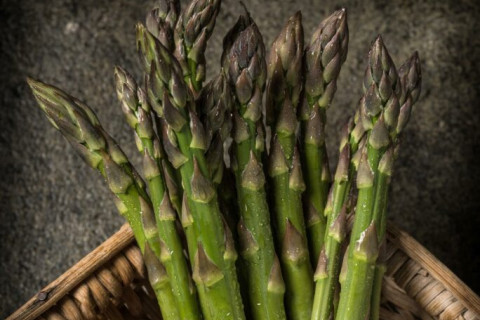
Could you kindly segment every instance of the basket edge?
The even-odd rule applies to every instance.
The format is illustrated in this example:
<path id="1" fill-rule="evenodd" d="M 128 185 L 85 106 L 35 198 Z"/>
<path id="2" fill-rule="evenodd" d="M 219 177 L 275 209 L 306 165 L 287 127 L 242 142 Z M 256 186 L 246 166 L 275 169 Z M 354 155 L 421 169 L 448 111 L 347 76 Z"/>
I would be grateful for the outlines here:
<path id="1" fill-rule="evenodd" d="M 131 244 L 134 240 L 132 231 L 128 224 L 124 224 L 118 231 L 59 277 L 41 290 L 10 316 L 5 319 L 10 320 L 23 319 L 28 320 L 37 317 L 60 300 L 70 291 L 94 272 L 100 266 Z M 444 285 L 451 293 L 469 309 L 480 315 L 480 298 L 457 276 L 416 240 L 398 227 L 389 222 L 388 226 L 387 235 L 391 241 L 409 257 L 418 263 L 436 279 Z"/>
<path id="2" fill-rule="evenodd" d="M 466 307 L 480 315 L 480 297 L 471 289 L 456 275 L 444 264 L 439 260 L 427 249 L 407 233 L 389 221 L 387 230 L 388 236 L 405 254 L 418 263 L 436 279 L 444 285 L 459 301 L 463 302 Z"/>
<path id="3" fill-rule="evenodd" d="M 99 267 L 116 255 L 130 244 L 134 239 L 132 231 L 128 224 L 124 224 L 120 229 L 96 248 L 71 267 L 56 279 L 38 292 L 15 312 L 5 319 L 8 320 L 15 320 L 19 319 L 26 320 L 34 319 L 39 316 L 45 311 L 55 304 L 70 291 L 94 272 Z"/>

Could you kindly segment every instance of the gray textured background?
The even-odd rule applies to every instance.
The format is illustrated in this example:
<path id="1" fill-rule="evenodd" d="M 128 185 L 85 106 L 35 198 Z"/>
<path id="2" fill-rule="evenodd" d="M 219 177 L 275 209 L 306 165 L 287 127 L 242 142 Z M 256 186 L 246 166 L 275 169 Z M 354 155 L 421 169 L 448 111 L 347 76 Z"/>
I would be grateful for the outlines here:
<path id="1" fill-rule="evenodd" d="M 105 127 L 124 147 L 135 164 L 139 162 L 130 130 L 124 122 L 114 92 L 112 69 L 116 63 L 140 76 L 134 45 L 134 25 L 153 5 L 154 1 L 69 1 L 65 0 L 43 1 L 23 0 L 19 1 L 1 1 L 0 14 L 1 45 L 0 56 L 1 109 L 0 116 L 0 215 L 0 319 L 12 312 L 34 294 L 112 234 L 122 224 L 101 178 L 83 164 L 63 138 L 49 124 L 36 106 L 24 80 L 28 74 L 59 86 L 88 103 L 97 112 Z M 247 0 L 246 4 L 258 24 L 268 46 L 287 18 L 297 10 L 302 10 L 307 40 L 316 25 L 329 13 L 344 5 L 348 10 L 351 42 L 348 59 L 342 71 L 337 96 L 329 113 L 328 137 L 332 160 L 336 160 L 337 129 L 352 112 L 361 92 L 361 83 L 368 47 L 378 33 L 382 33 L 387 46 L 398 65 L 414 50 L 418 50 L 422 59 L 423 77 L 423 92 L 407 130 L 401 155 L 397 162 L 390 204 L 390 217 L 429 249 L 476 291 L 480 291 L 479 183 L 480 165 L 477 157 L 480 153 L 479 73 L 480 41 L 478 36 L 480 5 L 479 1 L 312 1 L 273 1 Z M 210 70 L 217 71 L 222 36 L 233 23 L 240 9 L 239 2 L 225 0 L 209 48 Z"/>

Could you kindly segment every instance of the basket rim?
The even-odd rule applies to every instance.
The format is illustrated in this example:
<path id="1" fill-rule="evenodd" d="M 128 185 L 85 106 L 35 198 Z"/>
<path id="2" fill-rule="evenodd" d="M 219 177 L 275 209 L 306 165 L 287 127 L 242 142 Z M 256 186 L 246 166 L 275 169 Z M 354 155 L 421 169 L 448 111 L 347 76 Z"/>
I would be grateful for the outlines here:
<path id="1" fill-rule="evenodd" d="M 471 310 L 480 315 L 480 297 L 444 264 L 416 240 L 406 232 L 389 221 L 388 225 L 387 234 L 388 239 L 395 243 L 395 245 L 413 260 L 420 264 L 434 278 L 443 284 L 448 291 L 449 291 L 470 310 Z"/>
<path id="2" fill-rule="evenodd" d="M 5 320 L 24 319 L 34 319 L 42 314 L 93 273 L 97 269 L 134 242 L 134 237 L 131 229 L 128 224 L 124 224 L 119 230 L 56 279 L 41 290 Z M 429 251 L 425 248 L 409 234 L 393 224 L 394 223 L 388 222 L 387 238 L 406 254 L 410 258 L 421 265 L 427 271 L 459 300 L 470 310 L 480 314 L 480 297 Z"/>
<path id="3" fill-rule="evenodd" d="M 69 292 L 94 272 L 100 266 L 104 264 L 120 252 L 131 244 L 134 240 L 133 231 L 126 222 L 119 230 L 57 278 L 37 293 L 22 306 L 5 320 L 24 319 L 34 319 L 39 316 L 55 304 Z"/>

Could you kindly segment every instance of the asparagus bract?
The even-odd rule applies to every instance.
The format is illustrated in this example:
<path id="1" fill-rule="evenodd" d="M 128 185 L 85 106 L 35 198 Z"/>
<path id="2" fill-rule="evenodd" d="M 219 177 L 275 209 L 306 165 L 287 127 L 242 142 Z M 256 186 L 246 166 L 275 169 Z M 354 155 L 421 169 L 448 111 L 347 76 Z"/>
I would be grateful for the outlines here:
<path id="1" fill-rule="evenodd" d="M 253 319 L 286 319 L 283 301 L 285 288 L 275 252 L 270 222 L 270 216 L 265 189 L 265 178 L 261 161 L 264 150 L 264 137 L 262 119 L 262 98 L 266 75 L 265 50 L 261 35 L 256 25 L 248 15 L 241 17 L 225 39 L 224 65 L 229 83 L 235 93 L 233 137 L 232 166 L 235 174 L 237 195 L 239 206 L 240 220 L 238 224 L 238 234 L 240 241 L 241 255 L 244 262 L 248 293 L 249 311 Z"/>
<path id="2" fill-rule="evenodd" d="M 178 60 L 183 71 L 186 83 L 196 97 L 202 87 L 202 83 L 205 78 L 206 70 L 205 51 L 207 42 L 212 33 L 219 10 L 220 10 L 221 0 L 192 0 L 182 12 L 176 27 L 174 36 L 175 38 L 175 56 Z"/>
<path id="3" fill-rule="evenodd" d="M 302 157 L 306 188 L 304 195 L 304 205 L 307 209 L 307 226 L 309 245 L 313 263 L 317 262 L 324 241 L 326 225 L 324 210 L 330 183 L 330 175 L 325 139 L 326 110 L 333 99 L 337 87 L 336 83 L 338 78 L 341 66 L 346 60 L 348 45 L 348 35 L 347 18 L 345 8 L 337 11 L 321 22 L 311 39 L 309 46 L 305 51 L 305 89 L 302 107 L 300 111 L 301 129 Z"/>
<path id="4" fill-rule="evenodd" d="M 151 247 L 158 247 L 159 240 L 157 235 L 144 228 L 143 222 L 155 221 L 150 201 L 145 190 L 145 184 L 136 172 L 121 149 L 116 143 L 103 129 L 93 111 L 86 105 L 57 88 L 28 78 L 28 82 L 39 105 L 53 126 L 60 131 L 86 162 L 90 166 L 99 171 L 106 180 L 111 191 L 116 196 L 120 213 L 125 217 L 131 226 L 138 245 L 145 258 L 149 258 Z M 169 280 L 158 274 L 160 269 L 153 265 L 148 267 L 157 270 L 149 276 L 152 276 L 152 286 L 155 290 L 159 302 L 164 301 L 175 301 L 173 295 L 171 284 Z M 174 303 L 160 305 L 161 311 L 164 318 L 170 320 L 180 319 L 178 311 Z"/>
<path id="5" fill-rule="evenodd" d="M 148 184 L 156 221 L 153 225 L 148 226 L 148 220 L 143 223 L 145 231 L 160 238 L 157 249 L 152 248 L 165 267 L 174 295 L 176 305 L 182 319 L 201 319 L 195 290 L 192 283 L 187 262 L 183 254 L 181 239 L 176 230 L 176 223 L 177 215 L 172 205 L 166 188 L 162 160 L 162 150 L 159 139 L 153 129 L 153 123 L 150 112 L 150 107 L 147 102 L 146 95 L 142 89 L 137 87 L 136 83 L 132 76 L 118 66 L 115 70 L 116 85 L 118 97 L 122 104 L 122 109 L 129 124 L 135 131 L 137 138 L 140 142 L 138 146 L 140 152 L 144 154 L 143 166 L 144 175 Z"/>
<path id="6" fill-rule="evenodd" d="M 184 190 L 187 197 L 186 201 L 191 215 L 190 220 L 193 224 L 197 239 L 197 248 L 189 247 L 190 255 L 194 257 L 193 262 L 193 277 L 198 289 L 204 316 L 208 319 L 245 319 L 235 268 L 236 253 L 221 215 L 214 186 L 206 159 L 205 154 L 207 148 L 204 129 L 193 107 L 193 97 L 184 80 L 181 68 L 175 57 L 154 37 L 141 24 L 137 29 L 139 49 L 143 58 L 145 71 L 150 73 L 149 82 L 157 83 L 151 87 L 157 86 L 163 88 L 163 96 L 157 98 L 162 104 L 161 116 L 163 121 L 164 143 L 166 151 L 172 165 L 180 171 Z M 148 57 L 154 58 L 149 61 Z"/>
<path id="7" fill-rule="evenodd" d="M 365 74 L 364 81 L 365 96 L 361 101 L 357 122 L 361 124 L 365 130 L 366 142 L 362 149 L 357 171 L 357 181 L 358 195 L 355 220 L 352 230 L 347 262 L 347 269 L 346 278 L 342 285 L 337 315 L 337 319 L 364 320 L 368 315 L 372 290 L 375 266 L 379 251 L 378 233 L 379 227 L 375 220 L 374 211 L 377 191 L 386 186 L 379 184 L 379 172 L 384 164 L 388 163 L 388 158 L 391 153 L 386 151 L 392 148 L 392 141 L 391 137 L 394 133 L 398 119 L 399 105 L 398 97 L 401 93 L 401 88 L 396 69 L 380 36 L 374 43 L 369 53 L 369 65 Z"/>
<path id="8" fill-rule="evenodd" d="M 268 69 L 266 107 L 267 124 L 273 127 L 273 139 L 271 143 L 269 164 L 270 186 L 273 193 L 272 205 L 273 209 L 272 215 L 276 233 L 277 246 L 281 254 L 281 264 L 286 286 L 286 306 L 288 319 L 306 319 L 310 318 L 313 296 L 312 268 L 309 256 L 301 196 L 306 187 L 303 180 L 299 153 L 296 141 L 296 129 L 298 125 L 296 113 L 302 88 L 303 31 L 301 21 L 301 16 L 299 12 L 290 18 L 273 44 L 267 61 Z"/>

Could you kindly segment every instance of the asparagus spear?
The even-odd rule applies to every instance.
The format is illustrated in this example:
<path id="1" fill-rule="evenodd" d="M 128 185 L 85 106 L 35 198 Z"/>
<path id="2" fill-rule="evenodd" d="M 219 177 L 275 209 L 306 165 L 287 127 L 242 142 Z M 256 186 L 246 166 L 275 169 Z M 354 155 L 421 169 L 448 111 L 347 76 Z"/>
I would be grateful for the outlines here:
<path id="1" fill-rule="evenodd" d="M 122 104 L 122 109 L 129 124 L 135 131 L 140 152 L 144 154 L 143 166 L 149 189 L 156 220 L 156 224 L 148 228 L 144 225 L 144 229 L 160 237 L 159 248 L 156 253 L 165 267 L 175 298 L 175 303 L 182 319 L 200 319 L 199 307 L 196 298 L 196 293 L 192 283 L 187 262 L 184 256 L 181 240 L 176 229 L 176 214 L 173 208 L 166 188 L 162 162 L 162 151 L 159 140 L 153 129 L 153 123 L 150 113 L 150 107 L 147 102 L 145 92 L 138 87 L 133 77 L 120 67 L 116 67 L 115 72 L 117 95 Z"/>
<path id="2" fill-rule="evenodd" d="M 159 42 L 171 52 L 175 50 L 174 33 L 180 10 L 180 4 L 179 0 L 160 0 L 158 3 L 158 7 L 148 13 L 146 19 L 146 28 Z M 152 107 L 157 113 L 161 113 L 162 108 L 156 96 L 162 96 L 163 92 L 163 88 L 161 86 L 153 87 L 147 86 L 146 90 L 149 101 Z M 146 57 L 140 54 L 140 59 L 145 59 L 149 60 L 143 62 L 148 65 L 154 57 L 150 56 Z"/>
<path id="3" fill-rule="evenodd" d="M 212 33 L 219 10 L 220 10 L 221 0 L 192 0 L 182 13 L 177 24 L 174 35 L 175 41 L 175 56 L 180 64 L 187 84 L 196 98 L 202 87 L 202 82 L 204 81 L 206 72 L 205 50 L 207 42 Z"/>
<path id="4" fill-rule="evenodd" d="M 232 93 L 223 73 L 220 73 L 218 76 L 207 84 L 202 91 L 201 97 L 197 101 L 198 106 L 197 111 L 201 122 L 204 126 L 207 149 L 206 156 L 210 169 L 212 181 L 218 186 L 223 179 L 224 173 L 224 148 L 225 142 L 230 136 L 233 124 L 232 111 L 231 113 L 233 102 Z"/>
<path id="5" fill-rule="evenodd" d="M 229 144 L 227 141 L 230 137 L 233 125 L 232 112 L 233 99 L 231 89 L 225 78 L 225 76 L 222 71 L 218 76 L 207 84 L 203 89 L 200 97 L 197 101 L 199 116 L 201 121 L 204 125 L 208 148 L 206 156 L 210 169 L 212 179 L 217 189 L 222 190 L 218 194 L 220 208 L 229 228 L 233 233 L 234 239 L 237 240 L 236 229 L 236 225 L 238 222 L 238 209 L 234 179 L 233 174 L 230 170 L 226 170 L 226 166 L 224 160 L 225 156 L 228 152 Z"/>
<path id="6" fill-rule="evenodd" d="M 187 197 L 186 202 L 189 208 L 198 244 L 196 248 L 189 247 L 190 255 L 194 255 L 193 264 L 193 278 L 198 288 L 203 314 L 208 319 L 245 319 L 235 268 L 236 252 L 229 236 L 230 232 L 222 220 L 216 193 L 207 163 L 205 153 L 207 148 L 204 129 L 193 107 L 193 98 L 184 80 L 180 65 L 174 56 L 154 37 L 140 24 L 137 28 L 137 35 L 138 47 L 143 59 L 145 71 L 150 73 L 149 82 L 154 82 L 152 88 L 161 87 L 164 95 L 156 98 L 162 102 L 161 116 L 164 124 L 163 129 L 164 133 L 165 149 L 173 166 L 180 170 L 183 186 Z"/>
<path id="7" fill-rule="evenodd" d="M 171 294 L 171 289 L 168 275 L 163 264 L 161 262 L 150 247 L 148 243 L 146 243 L 144 257 L 144 261 L 147 269 L 147 273 L 149 281 L 155 293 L 158 302 L 161 307 L 165 306 L 169 306 L 170 313 L 166 314 L 166 312 L 162 310 L 162 315 L 163 319 L 181 319 L 178 313 L 178 309 L 173 294 Z"/>
<path id="8" fill-rule="evenodd" d="M 394 150 L 397 150 L 400 143 L 400 136 L 404 128 L 410 117 L 411 111 L 420 94 L 421 86 L 421 75 L 420 62 L 417 51 L 410 58 L 405 61 L 399 69 L 399 78 L 402 91 L 399 100 L 400 109 L 393 137 L 393 146 L 386 153 L 379 165 L 379 176 L 378 181 L 379 187 L 377 188 L 373 216 L 378 229 L 378 242 L 381 246 L 380 252 L 385 250 L 385 242 L 386 220 L 388 191 L 391 179 L 393 163 L 395 156 Z M 379 319 L 379 314 L 381 295 L 381 286 L 383 277 L 386 270 L 385 260 L 380 253 L 375 270 L 375 274 L 371 304 L 370 320 L 374 320 Z"/>
<path id="9" fill-rule="evenodd" d="M 288 97 L 295 110 L 299 104 L 301 92 L 303 88 L 302 67 L 304 41 L 301 12 L 298 11 L 294 16 L 290 17 L 278 36 L 272 44 L 267 61 L 268 73 L 266 92 L 266 121 L 268 126 L 274 126 L 278 121 L 275 114 L 281 108 L 282 104 Z"/>
<path id="10" fill-rule="evenodd" d="M 354 170 L 351 167 L 351 151 L 349 141 L 349 137 L 354 123 L 350 120 L 349 123 L 345 126 L 343 136 L 340 143 L 340 154 L 333 185 L 331 188 L 331 204 L 326 211 L 328 212 L 327 219 L 324 245 L 318 260 L 317 267 L 314 276 L 316 283 L 314 300 L 312 312 L 312 319 L 321 319 L 328 320 L 333 314 L 334 297 L 340 266 L 340 259 L 342 243 L 345 237 L 345 228 L 347 210 L 346 206 L 347 198 L 349 193 Z"/>
<path id="11" fill-rule="evenodd" d="M 402 65 L 399 69 L 399 77 L 402 88 L 403 88 L 402 93 L 399 98 L 400 110 L 394 137 L 397 142 L 402 132 L 410 117 L 412 107 L 417 101 L 420 95 L 421 89 L 421 73 L 420 60 L 417 52 L 413 52 L 415 53 L 408 59 Z"/>
<path id="12" fill-rule="evenodd" d="M 358 199 L 356 209 L 356 215 L 351 236 L 347 262 L 347 271 L 346 278 L 342 286 L 337 314 L 337 319 L 362 320 L 368 316 L 376 261 L 379 252 L 378 233 L 379 229 L 373 214 L 377 190 L 386 187 L 379 184 L 379 172 L 391 153 L 386 151 L 392 147 L 391 137 L 394 133 L 397 121 L 399 109 L 398 97 L 401 93 L 397 72 L 380 36 L 379 36 L 374 43 L 369 53 L 369 64 L 364 79 L 364 86 L 365 94 L 357 119 L 363 126 L 367 139 L 362 151 L 357 174 Z"/>
<path id="13" fill-rule="evenodd" d="M 232 157 L 232 166 L 235 174 L 237 195 L 239 204 L 240 220 L 238 227 L 238 231 L 247 280 L 249 311 L 253 319 L 286 319 L 283 301 L 285 288 L 275 252 L 270 222 L 269 212 L 265 188 L 265 178 L 261 162 L 264 146 L 264 141 L 262 111 L 262 98 L 266 75 L 265 50 L 262 37 L 256 25 L 248 14 L 241 16 L 226 39 L 224 43 L 228 44 L 224 53 L 224 67 L 227 73 L 227 78 L 235 93 L 234 116 L 234 139 Z"/>
<path id="14" fill-rule="evenodd" d="M 138 245 L 143 253 L 148 255 L 145 248 L 158 245 L 158 236 L 144 229 L 143 222 L 154 221 L 150 200 L 144 188 L 144 183 L 131 165 L 123 152 L 116 143 L 103 129 L 93 111 L 86 105 L 57 88 L 32 79 L 26 79 L 37 101 L 51 123 L 55 128 L 59 130 L 89 165 L 100 172 L 107 182 L 111 191 L 116 195 L 120 212 L 127 220 L 132 228 Z M 159 301 L 174 301 L 170 280 L 160 279 L 161 285 L 152 283 Z M 175 304 L 161 304 L 160 308 L 165 319 L 180 319 L 178 311 Z"/>
<path id="15" fill-rule="evenodd" d="M 313 296 L 312 267 L 310 261 L 301 198 L 305 185 L 303 179 L 295 132 L 298 124 L 296 117 L 296 113 L 303 81 L 301 76 L 303 52 L 303 31 L 301 23 L 301 15 L 298 11 L 294 16 L 290 18 L 273 44 L 267 62 L 268 67 L 266 107 L 267 124 L 273 127 L 273 139 L 270 151 L 270 168 L 269 172 L 273 197 L 273 218 L 277 239 L 277 245 L 281 253 L 282 269 L 286 285 L 286 306 L 288 319 L 306 319 L 310 317 Z M 277 113 L 276 120 L 273 113 Z"/>
<path id="16" fill-rule="evenodd" d="M 330 184 L 330 175 L 328 165 L 327 151 L 325 145 L 325 133 L 326 111 L 332 100 L 336 90 L 336 82 L 342 65 L 346 59 L 348 47 L 348 30 L 346 13 L 345 8 L 337 11 L 321 22 L 311 39 L 309 46 L 305 51 L 305 92 L 300 115 L 302 136 L 301 134 L 303 168 L 306 179 L 306 191 L 303 198 L 304 204 L 307 208 L 307 226 L 309 245 L 312 261 L 316 263 L 324 241 L 326 225 L 325 217 L 323 213 Z"/>
<path id="17" fill-rule="evenodd" d="M 357 123 L 355 125 L 351 118 L 343 130 L 344 133 L 340 142 L 340 155 L 334 179 L 334 183 L 331 187 L 324 210 L 324 214 L 327 218 L 327 227 L 321 254 L 318 259 L 316 271 L 314 277 L 316 284 L 313 310 L 312 311 L 312 319 L 329 319 L 335 312 L 338 302 L 338 281 L 340 265 L 340 255 L 342 255 L 342 245 L 345 238 L 344 230 L 345 216 L 352 211 L 351 205 L 348 204 L 352 202 L 352 182 L 356 174 L 361 153 L 358 149 L 360 145 L 365 144 L 365 131 L 356 117 Z M 363 96 L 358 105 L 361 106 L 364 101 Z"/>

